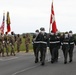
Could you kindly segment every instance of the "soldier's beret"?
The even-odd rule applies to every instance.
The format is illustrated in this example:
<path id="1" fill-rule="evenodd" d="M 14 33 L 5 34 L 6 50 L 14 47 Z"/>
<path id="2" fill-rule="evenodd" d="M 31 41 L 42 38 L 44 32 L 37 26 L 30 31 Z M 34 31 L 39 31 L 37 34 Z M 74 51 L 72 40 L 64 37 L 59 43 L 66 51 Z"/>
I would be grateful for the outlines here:
<path id="1" fill-rule="evenodd" d="M 4 33 L 7 34 L 7 32 Z"/>
<path id="2" fill-rule="evenodd" d="M 13 35 L 14 33 L 12 30 L 11 34 Z"/>
<path id="3" fill-rule="evenodd" d="M 68 34 L 68 32 L 65 32 L 65 34 Z"/>
<path id="4" fill-rule="evenodd" d="M 42 27 L 41 26 L 40 30 L 43 31 L 46 29 Z"/>
<path id="5" fill-rule="evenodd" d="M 39 32 L 38 28 L 35 32 Z"/>
<path id="6" fill-rule="evenodd" d="M 72 33 L 72 31 L 69 31 L 69 33 Z"/>

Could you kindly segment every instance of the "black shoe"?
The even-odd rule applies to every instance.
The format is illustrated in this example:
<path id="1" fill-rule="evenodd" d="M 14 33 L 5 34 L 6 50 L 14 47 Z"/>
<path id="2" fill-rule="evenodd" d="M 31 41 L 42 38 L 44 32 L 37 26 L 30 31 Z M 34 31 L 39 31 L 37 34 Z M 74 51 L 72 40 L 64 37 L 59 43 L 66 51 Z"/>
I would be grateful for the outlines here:
<path id="1" fill-rule="evenodd" d="M 36 58 L 35 63 L 38 63 L 38 59 L 37 60 Z"/>
<path id="2" fill-rule="evenodd" d="M 46 63 L 42 62 L 41 65 L 44 66 L 45 64 Z"/>
<path id="3" fill-rule="evenodd" d="M 65 61 L 64 64 L 67 64 L 67 61 Z"/>
<path id="4" fill-rule="evenodd" d="M 51 62 L 52 63 L 54 63 L 53 59 Z"/>
<path id="5" fill-rule="evenodd" d="M 72 61 L 73 60 L 68 61 L 71 63 Z"/>

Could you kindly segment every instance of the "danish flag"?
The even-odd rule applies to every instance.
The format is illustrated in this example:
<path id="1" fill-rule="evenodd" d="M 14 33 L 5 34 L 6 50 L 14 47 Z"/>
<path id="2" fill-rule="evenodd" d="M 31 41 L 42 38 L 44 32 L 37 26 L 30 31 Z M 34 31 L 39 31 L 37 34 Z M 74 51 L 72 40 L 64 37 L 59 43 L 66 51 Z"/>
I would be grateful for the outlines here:
<path id="1" fill-rule="evenodd" d="M 49 31 L 51 31 L 54 33 L 58 32 L 57 31 L 57 28 L 55 18 L 54 9 L 53 5 L 53 1 L 52 0 L 51 11 L 50 24 Z M 52 26 L 52 30 L 51 29 L 51 24 Z"/>

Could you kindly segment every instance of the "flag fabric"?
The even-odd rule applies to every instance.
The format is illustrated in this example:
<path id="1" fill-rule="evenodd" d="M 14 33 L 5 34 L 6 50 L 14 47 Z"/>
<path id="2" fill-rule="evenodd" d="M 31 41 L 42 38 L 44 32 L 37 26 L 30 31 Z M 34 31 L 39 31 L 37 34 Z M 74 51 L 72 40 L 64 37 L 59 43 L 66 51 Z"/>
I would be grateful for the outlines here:
<path id="1" fill-rule="evenodd" d="M 10 25 L 11 23 L 10 24 L 10 19 L 9 12 L 7 12 L 6 25 L 7 23 L 7 33 L 11 31 Z"/>
<path id="2" fill-rule="evenodd" d="M 49 30 L 51 30 L 53 33 L 56 33 L 57 32 L 57 26 L 56 27 L 55 14 L 54 13 L 53 1 L 52 1 L 52 6 L 51 7 L 50 27 L 49 27 Z M 51 30 L 51 27 L 52 27 L 52 30 Z M 52 26 L 51 26 L 52 25 Z"/>
<path id="3" fill-rule="evenodd" d="M 3 13 L 3 19 L 2 24 L 0 28 L 0 33 L 4 34 L 4 30 L 5 22 L 5 13 Z"/>

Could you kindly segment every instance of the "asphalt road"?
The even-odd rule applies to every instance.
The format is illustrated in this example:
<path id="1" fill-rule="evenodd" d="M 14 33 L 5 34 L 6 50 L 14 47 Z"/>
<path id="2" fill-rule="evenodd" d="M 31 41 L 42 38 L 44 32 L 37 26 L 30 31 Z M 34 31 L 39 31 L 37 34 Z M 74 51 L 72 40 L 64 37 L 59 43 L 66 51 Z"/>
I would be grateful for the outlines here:
<path id="1" fill-rule="evenodd" d="M 59 50 L 59 61 L 57 63 L 51 64 L 51 62 L 47 60 L 50 55 L 47 55 L 46 58 L 45 66 L 41 66 L 40 63 L 40 62 L 36 64 L 34 62 L 34 57 L 33 53 L 23 53 L 21 52 L 16 54 L 16 56 L 2 57 L 0 57 L 0 75 L 76 75 L 76 46 L 74 49 L 74 53 L 73 62 L 71 63 L 67 62 L 69 63 L 65 64 L 64 63 L 63 59 L 64 61 L 63 55 L 61 50 Z"/>

